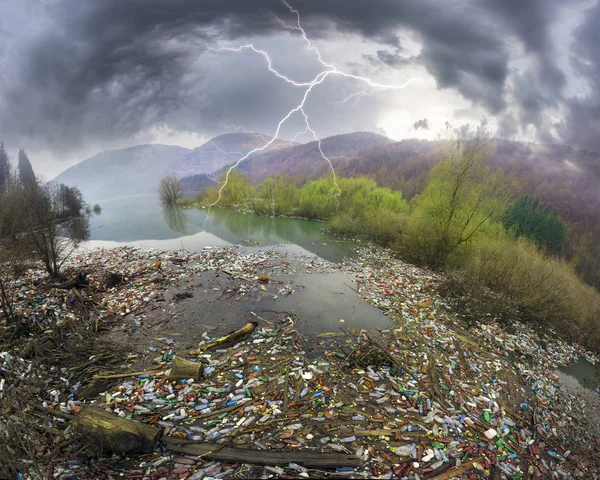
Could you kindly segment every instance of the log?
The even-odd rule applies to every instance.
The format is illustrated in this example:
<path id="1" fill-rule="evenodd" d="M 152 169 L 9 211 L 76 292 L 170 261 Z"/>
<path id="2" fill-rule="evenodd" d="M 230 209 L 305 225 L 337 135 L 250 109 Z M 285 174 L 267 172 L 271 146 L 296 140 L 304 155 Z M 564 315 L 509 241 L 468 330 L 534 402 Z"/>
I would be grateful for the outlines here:
<path id="1" fill-rule="evenodd" d="M 478 457 L 474 459 L 465 463 L 460 466 L 441 474 L 431 478 L 430 480 L 447 480 L 455 478 L 459 478 L 460 476 L 468 471 L 473 468 L 475 463 L 484 461 L 484 457 Z"/>
<path id="2" fill-rule="evenodd" d="M 74 427 L 80 434 L 103 452 L 110 452 L 132 454 L 145 454 L 152 453 L 157 442 L 161 435 L 161 430 L 152 426 L 140 423 L 133 420 L 123 418 L 95 406 L 89 406 L 83 408 L 73 419 Z"/>
<path id="3" fill-rule="evenodd" d="M 145 370 L 147 371 L 129 372 L 113 374 L 100 375 L 98 374 L 93 376 L 91 380 L 119 379 L 120 378 L 135 377 L 141 375 L 157 375 L 165 373 L 161 370 Z"/>
<path id="4" fill-rule="evenodd" d="M 167 378 L 170 381 L 175 381 L 192 378 L 196 380 L 200 379 L 203 375 L 203 365 L 198 362 L 194 362 L 175 355 L 173 362 L 171 371 Z"/>
<path id="5" fill-rule="evenodd" d="M 339 453 L 324 453 L 309 451 L 276 452 L 226 447 L 220 445 L 203 443 L 187 444 L 171 437 L 163 437 L 163 441 L 168 451 L 189 455 L 199 456 L 209 460 L 236 463 L 243 463 L 274 466 L 295 463 L 309 468 L 359 467 L 363 461 L 354 455 Z"/>
<path id="6" fill-rule="evenodd" d="M 199 348 L 199 352 L 207 351 L 214 348 L 221 346 L 230 346 L 245 338 L 251 334 L 255 329 L 258 325 L 258 322 L 248 322 L 240 329 L 218 338 Z"/>

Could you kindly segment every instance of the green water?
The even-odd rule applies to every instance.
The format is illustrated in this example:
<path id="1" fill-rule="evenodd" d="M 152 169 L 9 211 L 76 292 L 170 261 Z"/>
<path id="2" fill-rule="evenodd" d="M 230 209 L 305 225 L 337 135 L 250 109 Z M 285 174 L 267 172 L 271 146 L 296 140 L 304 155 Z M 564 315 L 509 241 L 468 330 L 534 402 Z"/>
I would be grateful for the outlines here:
<path id="1" fill-rule="evenodd" d="M 163 249 L 167 250 L 184 248 L 191 251 L 197 251 L 209 246 L 219 246 L 237 244 L 249 244 L 261 247 L 277 245 L 285 245 L 290 252 L 303 254 L 310 253 L 329 261 L 338 262 L 345 256 L 351 255 L 356 246 L 354 242 L 345 242 L 323 232 L 325 223 L 297 219 L 262 217 L 226 209 L 212 209 L 209 216 L 206 209 L 189 208 L 191 209 L 163 208 L 156 196 L 137 196 L 101 202 L 102 214 L 91 219 L 91 246 L 115 246 L 121 244 L 129 244 L 142 247 Z"/>
<path id="2" fill-rule="evenodd" d="M 577 362 L 568 366 L 559 368 L 555 373 L 556 373 L 565 385 L 568 388 L 574 391 L 581 389 L 589 390 L 595 392 L 600 386 L 600 365 L 593 365 L 581 357 Z"/>

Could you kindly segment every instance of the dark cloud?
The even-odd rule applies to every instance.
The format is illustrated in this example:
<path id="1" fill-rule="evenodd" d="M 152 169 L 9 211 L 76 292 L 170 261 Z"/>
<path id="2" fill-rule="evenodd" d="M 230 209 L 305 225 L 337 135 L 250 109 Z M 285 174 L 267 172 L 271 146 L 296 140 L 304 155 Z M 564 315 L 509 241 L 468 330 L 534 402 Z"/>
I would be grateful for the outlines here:
<path id="1" fill-rule="evenodd" d="M 416 63 L 415 62 L 416 57 L 405 54 L 400 48 L 396 48 L 394 51 L 386 50 L 385 49 L 377 50 L 375 55 L 364 55 L 364 58 L 372 64 L 377 65 L 386 65 L 392 67 L 398 67 Z"/>
<path id="2" fill-rule="evenodd" d="M 308 79 L 315 68 L 314 60 L 288 53 L 297 45 L 297 35 L 281 35 L 282 29 L 272 12 L 291 23 L 294 17 L 279 0 L 106 0 L 86 3 L 79 0 L 54 0 L 44 7 L 49 13 L 36 37 L 21 37 L 11 57 L 11 64 L 0 61 L 0 124 L 2 135 L 20 142 L 33 139 L 50 150 L 75 149 L 92 139 L 99 141 L 131 137 L 148 128 L 160 124 L 175 129 L 201 132 L 210 135 L 219 132 L 220 121 L 244 123 L 270 134 L 280 115 L 296 100 L 299 91 L 265 74 L 264 65 L 247 55 L 215 55 L 205 50 L 202 41 L 215 45 L 231 40 L 250 40 L 275 48 L 286 71 Z M 544 109 L 563 105 L 562 91 L 567 79 L 554 60 L 555 46 L 549 35 L 559 7 L 556 0 L 458 0 L 442 3 L 432 0 L 385 0 L 353 1 L 331 0 L 297 0 L 292 3 L 300 12 L 309 35 L 335 43 L 335 33 L 353 33 L 379 43 L 382 47 L 366 60 L 392 69 L 411 63 L 422 65 L 434 76 L 440 89 L 452 89 L 501 118 L 516 118 L 521 126 L 541 124 Z M 588 60 L 598 66 L 598 50 L 593 47 L 599 21 L 589 18 L 578 34 L 577 42 L 588 46 L 572 57 L 577 69 L 589 78 L 598 71 L 588 68 Z M 565 125 L 581 117 L 597 122 L 598 101 L 572 101 Z M 523 46 L 529 62 L 514 73 L 514 81 L 509 86 L 512 37 Z M 397 34 L 407 32 L 421 43 L 421 52 L 413 57 L 404 50 Z M 339 83 L 322 87 L 318 103 L 326 114 L 332 110 L 326 94 L 341 90 Z M 564 137 L 584 143 L 594 139 L 563 126 Z M 375 113 L 362 103 L 357 117 L 373 121 Z M 365 126 L 356 120 L 339 123 L 329 122 L 343 130 Z"/>
<path id="3" fill-rule="evenodd" d="M 584 16 L 585 20 L 576 33 L 574 41 L 578 47 L 572 51 L 571 64 L 585 85 L 580 93 L 567 101 L 564 120 L 557 126 L 561 134 L 561 138 L 568 144 L 590 151 L 600 152 L 600 48 L 600 1 L 586 11 Z"/>
<path id="4" fill-rule="evenodd" d="M 424 118 L 419 120 L 413 124 L 413 129 L 418 130 L 420 129 L 427 130 L 430 128 L 429 122 L 427 118 Z"/>

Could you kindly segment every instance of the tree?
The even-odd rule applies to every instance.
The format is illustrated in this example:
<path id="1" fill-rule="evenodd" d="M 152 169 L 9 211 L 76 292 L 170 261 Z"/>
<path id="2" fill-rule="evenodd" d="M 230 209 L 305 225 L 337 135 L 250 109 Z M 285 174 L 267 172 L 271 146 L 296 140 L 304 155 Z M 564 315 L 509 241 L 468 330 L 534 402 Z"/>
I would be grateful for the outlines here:
<path id="1" fill-rule="evenodd" d="M 538 198 L 526 196 L 522 196 L 514 204 L 507 208 L 503 216 L 502 222 L 506 229 L 512 229 L 517 236 L 524 236 L 531 239 L 541 248 L 553 253 L 559 253 L 564 247 L 566 240 L 567 230 L 565 225 L 555 211 L 551 211 L 550 207 L 540 202 Z"/>
<path id="2" fill-rule="evenodd" d="M 438 265 L 443 264 L 458 247 L 468 246 L 474 238 L 488 228 L 494 228 L 492 220 L 503 210 L 510 193 L 509 184 L 505 176 L 492 171 L 485 161 L 487 155 L 488 143 L 485 137 L 477 137 L 467 141 L 456 141 L 446 158 L 436 165 L 431 171 L 429 181 L 423 192 L 415 200 L 415 206 L 408 222 L 403 247 L 409 251 L 408 255 L 418 261 Z"/>
<path id="3" fill-rule="evenodd" d="M 77 188 L 54 184 L 46 184 L 35 191 L 25 192 L 25 211 L 27 215 L 27 227 L 25 235 L 25 239 L 43 263 L 50 277 L 59 277 L 61 267 L 64 262 L 82 242 L 89 238 L 89 217 L 92 211 L 84 201 L 81 193 Z"/>
<path id="4" fill-rule="evenodd" d="M 6 151 L 3 143 L 0 143 L 0 191 L 2 191 L 10 179 L 11 173 L 10 162 Z"/>
<path id="5" fill-rule="evenodd" d="M 15 182 L 7 181 L 3 189 L 0 189 L 0 312 L 2 312 L 7 322 L 12 322 L 15 318 L 15 313 L 13 307 L 13 298 L 9 283 L 13 269 L 24 257 L 25 249 L 23 243 L 19 241 L 23 230 L 24 225 L 22 193 L 19 187 Z"/>
<path id="6" fill-rule="evenodd" d="M 23 149 L 20 149 L 18 155 L 18 168 L 19 180 L 24 188 L 28 190 L 32 190 L 38 188 L 38 182 L 32 167 L 29 159 L 27 155 Z"/>
<path id="7" fill-rule="evenodd" d="M 8 264 L 10 250 L 7 246 L 7 242 L 3 235 L 8 229 L 5 223 L 10 218 L 6 213 L 5 192 L 0 189 L 0 273 L 0 310 L 3 314 L 6 321 L 11 322 L 14 318 L 14 311 L 12 305 L 12 297 L 7 284 L 6 271 Z"/>
<path id="8" fill-rule="evenodd" d="M 253 201 L 253 208 L 256 213 L 272 215 L 283 215 L 290 214 L 297 205 L 299 198 L 300 192 L 295 182 L 292 178 L 278 174 L 275 178 L 266 178 L 258 187 L 258 198 Z"/>
<path id="9" fill-rule="evenodd" d="M 182 195 L 182 189 L 181 184 L 179 180 L 175 174 L 171 174 L 161 180 L 159 187 L 159 191 L 161 202 L 165 205 L 174 205 L 181 199 Z"/>
<path id="10" fill-rule="evenodd" d="M 231 206 L 244 206 L 253 195 L 254 193 L 254 187 L 247 177 L 242 173 L 236 170 L 232 170 L 228 177 L 224 174 L 220 179 L 223 183 L 227 178 L 227 183 L 223 188 L 221 192 L 221 197 L 220 204 Z"/>

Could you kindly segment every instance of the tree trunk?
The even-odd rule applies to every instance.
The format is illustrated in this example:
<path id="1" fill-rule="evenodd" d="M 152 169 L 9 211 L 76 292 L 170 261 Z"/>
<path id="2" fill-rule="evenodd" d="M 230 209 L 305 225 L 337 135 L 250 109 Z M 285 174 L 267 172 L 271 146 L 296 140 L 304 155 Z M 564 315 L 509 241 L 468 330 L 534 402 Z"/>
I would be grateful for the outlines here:
<path id="1" fill-rule="evenodd" d="M 259 465 L 270 465 L 274 466 L 295 463 L 310 468 L 359 467 L 362 463 L 361 459 L 354 455 L 341 453 L 309 451 L 294 451 L 288 452 L 266 451 L 228 447 L 216 444 L 187 442 L 171 437 L 164 437 L 163 440 L 168 451 L 184 454 L 198 456 L 211 460 L 235 463 L 245 463 Z"/>
<path id="2" fill-rule="evenodd" d="M 95 446 L 103 452 L 110 452 L 132 454 L 143 454 L 152 453 L 155 445 L 161 434 L 161 430 L 150 425 L 139 423 L 133 420 L 126 419 L 95 406 L 84 407 L 74 418 L 73 423 L 75 427 L 83 437 L 90 441 L 91 445 Z"/>

